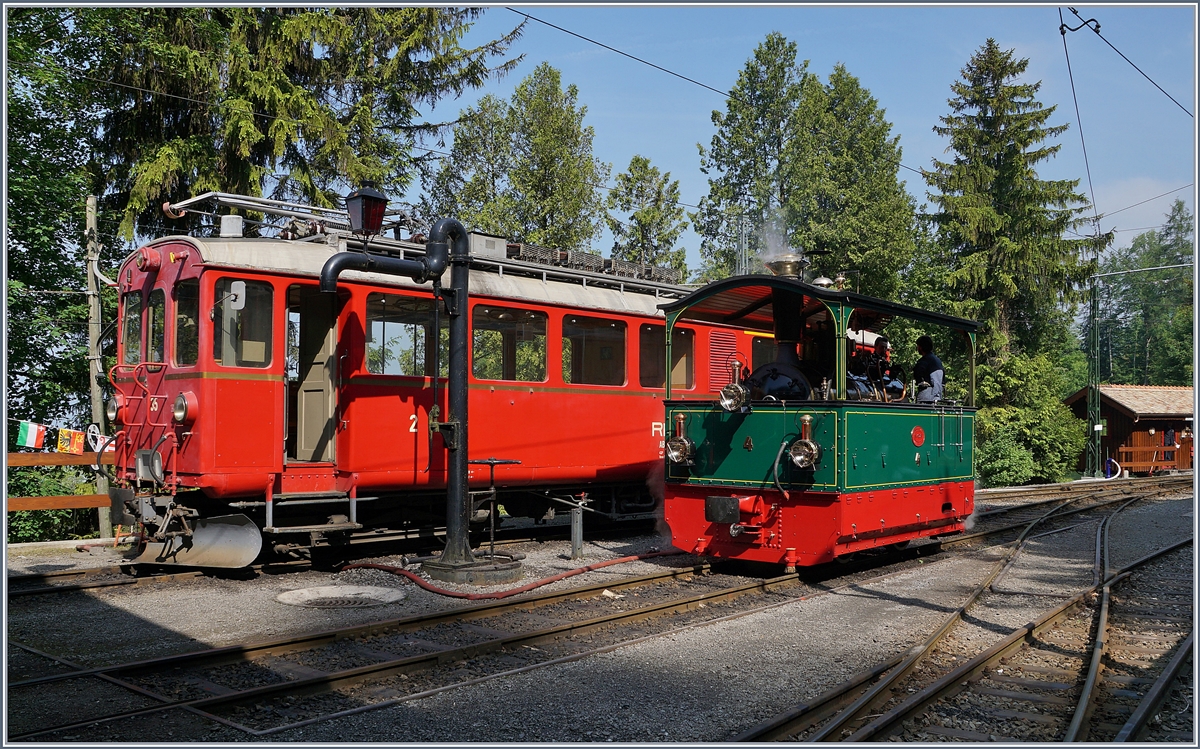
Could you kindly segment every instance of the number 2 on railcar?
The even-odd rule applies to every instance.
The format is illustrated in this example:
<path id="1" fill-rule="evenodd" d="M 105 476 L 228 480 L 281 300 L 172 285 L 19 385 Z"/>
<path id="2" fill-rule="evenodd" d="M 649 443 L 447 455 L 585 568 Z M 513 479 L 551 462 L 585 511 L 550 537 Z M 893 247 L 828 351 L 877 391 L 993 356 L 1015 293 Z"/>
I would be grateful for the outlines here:
<path id="1" fill-rule="evenodd" d="M 789 568 L 824 563 L 855 552 L 960 531 L 973 511 L 974 352 L 977 323 L 799 280 L 803 257 L 792 255 L 788 261 L 768 264 L 776 275 L 739 276 L 710 284 L 680 300 L 660 305 L 667 317 L 667 334 L 682 322 L 733 326 L 764 344 L 774 338 L 774 352 L 765 347 L 750 363 L 730 356 L 731 381 L 714 400 L 678 399 L 670 389 L 664 402 L 667 431 L 664 512 L 675 547 L 701 555 L 782 564 Z M 914 397 L 917 383 L 906 382 L 903 369 L 884 360 L 871 360 L 858 367 L 867 343 L 879 339 L 879 332 L 897 317 L 919 330 L 950 329 L 962 333 L 971 351 L 969 377 L 965 403 Z"/>

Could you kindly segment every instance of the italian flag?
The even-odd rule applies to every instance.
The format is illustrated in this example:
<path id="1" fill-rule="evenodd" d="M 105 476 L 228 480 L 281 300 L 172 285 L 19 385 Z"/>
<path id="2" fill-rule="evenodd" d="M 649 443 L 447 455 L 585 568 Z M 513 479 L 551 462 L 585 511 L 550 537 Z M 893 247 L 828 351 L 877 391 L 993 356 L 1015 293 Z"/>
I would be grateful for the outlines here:
<path id="1" fill-rule="evenodd" d="M 18 433 L 18 445 L 22 447 L 35 448 L 42 448 L 45 436 L 46 430 L 45 426 L 21 420 Z"/>

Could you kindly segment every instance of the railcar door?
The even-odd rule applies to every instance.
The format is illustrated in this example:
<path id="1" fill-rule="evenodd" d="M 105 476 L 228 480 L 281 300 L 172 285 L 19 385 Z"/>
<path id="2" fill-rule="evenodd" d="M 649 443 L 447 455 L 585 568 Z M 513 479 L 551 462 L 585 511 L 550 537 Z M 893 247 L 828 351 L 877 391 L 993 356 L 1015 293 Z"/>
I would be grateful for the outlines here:
<path id="1" fill-rule="evenodd" d="M 287 438 L 287 456 L 291 462 L 335 462 L 336 400 L 335 379 L 337 374 L 336 345 L 336 295 L 323 293 L 315 286 L 292 285 L 288 293 L 288 333 L 289 337 L 288 396 L 289 427 Z"/>

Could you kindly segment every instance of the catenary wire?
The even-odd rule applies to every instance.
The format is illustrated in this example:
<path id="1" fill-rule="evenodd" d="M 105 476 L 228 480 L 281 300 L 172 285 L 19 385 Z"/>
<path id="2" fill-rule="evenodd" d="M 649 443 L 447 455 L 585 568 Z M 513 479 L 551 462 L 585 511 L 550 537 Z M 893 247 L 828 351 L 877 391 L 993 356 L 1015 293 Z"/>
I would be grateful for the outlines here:
<path id="1" fill-rule="evenodd" d="M 1060 7 L 1058 11 L 1060 18 L 1060 33 L 1062 37 L 1068 72 L 1080 136 L 1093 212 L 1093 219 L 1094 227 L 1097 238 L 1100 234 L 1099 221 L 1093 185 L 1082 125 L 1077 96 L 1073 79 L 1073 74 L 1070 61 L 1066 35 L 1068 28 L 1063 19 Z M 1099 253 L 1099 246 L 1095 250 Z"/>
<path id="2" fill-rule="evenodd" d="M 649 62 L 600 42 L 516 10 L 510 7 L 508 10 L 537 22 L 594 44 L 709 90 L 740 101 L 735 95 L 707 85 L 683 75 Z M 58 73 L 82 78 L 94 82 L 133 90 L 152 95 L 163 96 L 206 106 L 221 106 L 212 102 L 153 90 L 121 83 L 107 79 L 96 78 L 77 71 L 70 71 L 58 67 Z M 1189 187 L 1189 185 L 1164 193 L 1117 210 L 1105 215 L 1109 216 Z M 294 123 L 301 122 L 292 118 L 264 113 L 251 110 L 250 114 L 265 118 Z M 451 157 L 451 153 L 413 143 L 413 147 L 441 157 Z M 33 66 L 45 69 L 50 64 L 31 61 L 9 61 L 17 66 Z M 913 168 L 897 161 L 897 166 L 924 177 L 928 175 L 925 170 Z M 679 201 L 672 201 L 677 205 L 698 210 L 699 206 Z M 604 185 L 590 185 L 610 192 L 616 188 Z M 102 223 L 119 224 L 120 222 L 102 219 Z M 347 106 L 345 102 L 334 99 L 340 104 Z M 1066 51 L 1065 32 L 1064 35 L 1064 51 Z M 1090 185 L 1090 166 L 1089 168 L 1089 187 Z M 1095 208 L 1095 201 L 1093 196 L 1093 208 Z M 1086 146 L 1084 152 L 1086 164 Z M 623 226 L 627 224 L 618 220 Z M 1128 229 L 1118 231 L 1134 231 Z M 1077 118 L 1078 106 L 1076 100 Z M 1084 237 L 1072 231 L 1077 236 Z M 1068 55 L 1068 69 L 1070 64 Z M 1082 127 L 1080 127 L 1082 141 Z M 1060 21 L 1062 20 L 1060 8 Z"/>
<path id="3" fill-rule="evenodd" d="M 1194 117 L 1192 113 L 1160 86 L 1126 56 L 1119 50 L 1100 33 L 1099 23 L 1095 21 L 1095 27 L 1089 26 L 1094 32 L 1101 39 L 1153 85 L 1165 95 L 1190 117 Z M 1082 18 L 1073 6 L 1067 8 L 1082 21 Z M 1083 23 L 1088 26 L 1088 21 Z M 1060 21 L 1061 19 L 1061 9 L 1060 12 Z"/>

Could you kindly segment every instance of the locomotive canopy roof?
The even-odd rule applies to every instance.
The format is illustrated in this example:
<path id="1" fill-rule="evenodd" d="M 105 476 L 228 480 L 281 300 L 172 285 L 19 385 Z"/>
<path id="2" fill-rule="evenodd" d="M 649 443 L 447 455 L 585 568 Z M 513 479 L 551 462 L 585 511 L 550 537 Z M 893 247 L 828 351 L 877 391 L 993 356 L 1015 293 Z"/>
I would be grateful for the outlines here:
<path id="1" fill-rule="evenodd" d="M 861 330 L 879 330 L 895 316 L 947 327 L 970 333 L 978 329 L 981 324 L 975 321 L 920 309 L 848 291 L 817 287 L 803 282 L 793 277 L 757 274 L 732 277 L 711 283 L 681 299 L 658 305 L 668 316 L 677 312 L 678 318 L 730 325 L 768 332 L 774 330 L 774 313 L 772 305 L 772 290 L 779 289 L 803 294 L 808 300 L 804 310 L 807 315 L 824 307 L 823 302 L 854 308 L 857 312 L 854 327 Z"/>
<path id="2" fill-rule="evenodd" d="M 662 317 L 656 304 L 664 299 L 685 294 L 689 289 L 678 286 L 617 278 L 570 269 L 544 266 L 513 260 L 473 257 L 470 279 L 470 294 L 495 297 L 537 305 L 557 305 Z M 317 278 L 326 260 L 341 249 L 325 242 L 253 238 L 204 238 L 184 236 L 170 236 L 153 241 L 148 246 L 156 247 L 184 243 L 196 249 L 205 267 L 224 268 L 250 273 L 256 272 Z M 345 271 L 341 281 L 418 290 L 432 290 L 431 284 L 419 284 L 406 277 L 359 271 Z M 424 245 L 405 243 L 405 254 L 411 258 L 424 255 Z M 449 280 L 448 269 L 443 278 L 446 284 Z M 122 265 L 132 262 L 135 252 Z"/>

